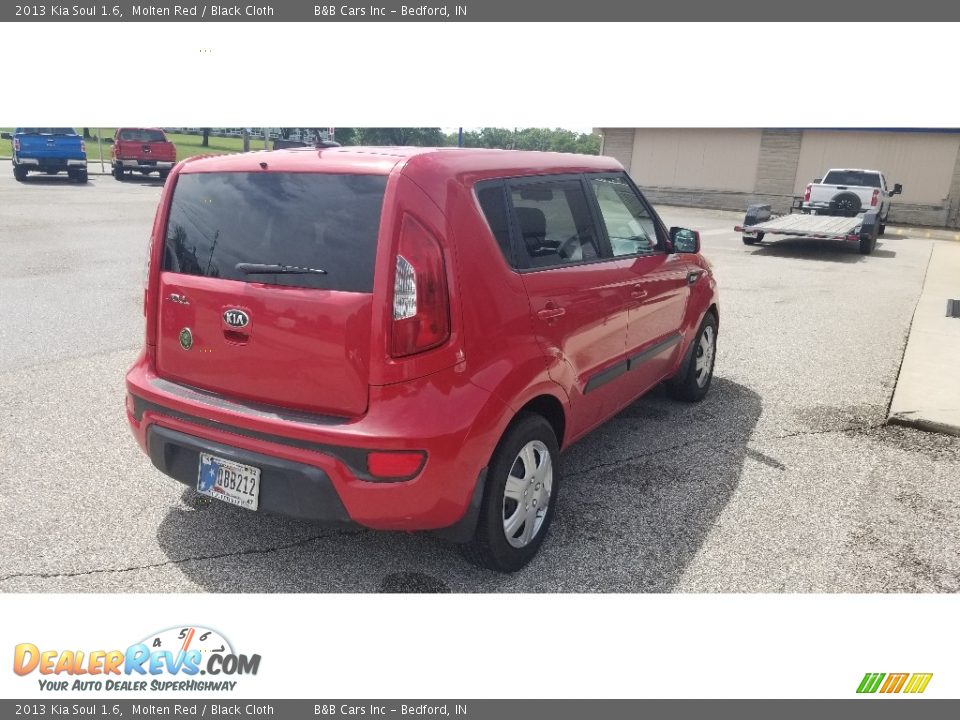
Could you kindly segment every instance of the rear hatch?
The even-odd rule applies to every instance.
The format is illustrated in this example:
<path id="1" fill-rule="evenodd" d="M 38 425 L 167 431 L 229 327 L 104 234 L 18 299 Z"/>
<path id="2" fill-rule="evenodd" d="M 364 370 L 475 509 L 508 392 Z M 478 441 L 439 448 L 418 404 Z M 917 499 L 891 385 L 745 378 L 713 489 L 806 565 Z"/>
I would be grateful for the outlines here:
<path id="1" fill-rule="evenodd" d="M 80 159 L 85 157 L 83 142 L 82 138 L 71 128 L 17 128 L 15 135 L 15 140 L 19 146 L 18 154 L 25 158 Z"/>
<path id="2" fill-rule="evenodd" d="M 174 144 L 169 142 L 162 131 L 149 129 L 123 129 L 118 135 L 115 145 L 115 153 L 118 158 L 131 160 L 172 162 L 176 160 L 176 152 Z"/>
<path id="3" fill-rule="evenodd" d="M 168 219 L 160 280 L 157 355 L 157 374 L 182 383 L 239 399 L 342 416 L 361 415 L 367 408 L 373 275 L 386 176 L 378 175 L 266 172 L 181 173 L 177 180 Z"/>

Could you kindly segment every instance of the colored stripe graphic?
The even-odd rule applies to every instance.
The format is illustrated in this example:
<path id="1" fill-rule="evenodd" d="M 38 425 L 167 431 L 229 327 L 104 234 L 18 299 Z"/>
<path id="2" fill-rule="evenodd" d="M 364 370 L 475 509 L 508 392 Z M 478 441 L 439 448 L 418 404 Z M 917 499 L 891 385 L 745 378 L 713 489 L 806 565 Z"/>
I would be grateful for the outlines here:
<path id="1" fill-rule="evenodd" d="M 885 673 L 871 673 L 867 672 L 856 691 L 858 693 L 872 693 L 876 692 L 885 676 Z"/>
<path id="2" fill-rule="evenodd" d="M 932 678 L 933 673 L 914 673 L 904 692 L 907 693 L 923 693 Z"/>
<path id="3" fill-rule="evenodd" d="M 896 694 L 900 692 L 914 694 L 923 693 L 932 678 L 933 673 L 892 673 L 888 675 L 881 673 L 871 673 L 867 672 L 864 676 L 856 691 L 858 693 L 867 694 L 879 692 L 883 694 Z"/>

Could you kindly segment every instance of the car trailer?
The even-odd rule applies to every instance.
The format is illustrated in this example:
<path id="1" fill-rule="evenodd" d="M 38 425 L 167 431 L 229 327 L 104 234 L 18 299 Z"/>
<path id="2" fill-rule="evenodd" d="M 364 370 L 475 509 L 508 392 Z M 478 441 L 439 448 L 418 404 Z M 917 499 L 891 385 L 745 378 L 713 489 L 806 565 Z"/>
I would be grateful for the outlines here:
<path id="1" fill-rule="evenodd" d="M 775 234 L 798 238 L 838 240 L 858 243 L 860 254 L 870 254 L 875 248 L 880 226 L 879 213 L 873 209 L 855 216 L 844 216 L 811 214 L 798 205 L 796 200 L 788 215 L 772 216 L 770 205 L 756 204 L 748 207 L 743 224 L 735 226 L 735 231 L 743 233 L 742 239 L 745 245 L 754 245 L 762 241 L 766 234 Z"/>

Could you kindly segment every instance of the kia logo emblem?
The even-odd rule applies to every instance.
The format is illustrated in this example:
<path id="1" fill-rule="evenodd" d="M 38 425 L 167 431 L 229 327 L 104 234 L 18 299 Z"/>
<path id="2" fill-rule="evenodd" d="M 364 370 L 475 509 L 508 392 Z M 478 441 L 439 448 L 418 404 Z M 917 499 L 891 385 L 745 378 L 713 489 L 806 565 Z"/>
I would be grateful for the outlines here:
<path id="1" fill-rule="evenodd" d="M 249 317 L 246 312 L 238 309 L 228 309 L 223 314 L 224 322 L 229 326 L 235 328 L 241 328 L 246 327 L 249 323 Z"/>

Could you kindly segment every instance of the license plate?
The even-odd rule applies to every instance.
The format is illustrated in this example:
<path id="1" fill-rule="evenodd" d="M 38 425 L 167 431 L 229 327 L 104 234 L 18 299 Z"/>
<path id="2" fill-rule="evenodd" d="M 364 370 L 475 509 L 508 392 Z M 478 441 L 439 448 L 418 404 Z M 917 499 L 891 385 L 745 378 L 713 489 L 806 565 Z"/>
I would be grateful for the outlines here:
<path id="1" fill-rule="evenodd" d="M 254 511 L 258 509 L 260 469 L 201 452 L 200 458 L 197 487 L 199 493 Z"/>

